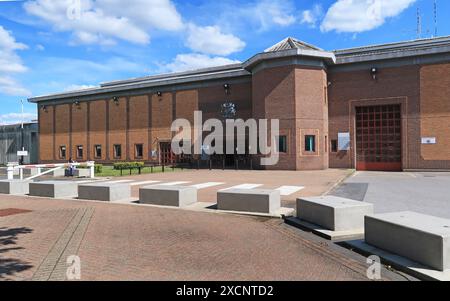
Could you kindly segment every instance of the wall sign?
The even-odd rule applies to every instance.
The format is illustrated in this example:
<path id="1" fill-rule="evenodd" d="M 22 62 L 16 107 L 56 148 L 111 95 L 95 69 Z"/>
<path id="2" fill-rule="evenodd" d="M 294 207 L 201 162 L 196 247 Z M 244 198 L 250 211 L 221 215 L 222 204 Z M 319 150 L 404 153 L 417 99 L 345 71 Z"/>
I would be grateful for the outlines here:
<path id="1" fill-rule="evenodd" d="M 28 151 L 18 151 L 17 154 L 17 156 L 28 156 Z"/>
<path id="2" fill-rule="evenodd" d="M 341 151 L 349 151 L 350 149 L 350 141 L 351 143 L 350 137 L 350 133 L 338 133 L 338 150 Z"/>
<path id="3" fill-rule="evenodd" d="M 436 144 L 437 143 L 436 138 L 437 137 L 423 137 L 422 140 L 422 144 L 428 145 L 432 144 Z"/>

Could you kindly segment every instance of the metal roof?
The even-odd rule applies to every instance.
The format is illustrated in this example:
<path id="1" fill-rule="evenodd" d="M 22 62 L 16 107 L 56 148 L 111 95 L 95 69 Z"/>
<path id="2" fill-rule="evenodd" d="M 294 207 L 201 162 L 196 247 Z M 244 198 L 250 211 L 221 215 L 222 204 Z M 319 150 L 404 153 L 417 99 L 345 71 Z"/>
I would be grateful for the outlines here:
<path id="1" fill-rule="evenodd" d="M 203 81 L 241 77 L 251 75 L 248 71 L 243 69 L 241 65 L 232 64 L 232 65 L 203 69 L 188 72 L 176 73 L 153 76 L 131 79 L 127 80 L 104 83 L 99 87 L 85 89 L 47 95 L 29 98 L 27 101 L 37 103 L 43 101 L 66 98 L 78 97 L 101 94 L 108 93 L 116 93 L 122 91 L 149 88 L 156 88 L 171 85 L 175 85 L 189 83 L 199 81 Z"/>
<path id="2" fill-rule="evenodd" d="M 275 52 L 279 51 L 295 49 L 310 50 L 323 51 L 323 49 L 321 49 L 315 46 L 299 40 L 291 37 L 288 37 L 280 42 L 266 49 L 264 52 Z"/>
<path id="3" fill-rule="evenodd" d="M 450 36 L 446 36 L 447 37 L 432 38 L 393 43 L 360 47 L 348 49 L 337 50 L 333 51 L 335 53 L 337 60 L 337 64 L 345 64 L 365 62 L 384 60 L 389 60 L 418 56 L 444 54 L 450 54 Z"/>
<path id="4" fill-rule="evenodd" d="M 440 54 L 450 54 L 450 36 L 434 38 L 360 47 L 330 51 L 325 51 L 315 46 L 291 37 L 287 38 L 267 49 L 262 53 L 257 54 L 242 64 L 235 64 L 175 73 L 129 79 L 102 83 L 100 87 L 54 94 L 29 98 L 27 101 L 37 103 L 43 101 L 54 100 L 58 99 L 93 95 L 153 87 L 161 87 L 170 85 L 197 82 L 201 81 L 223 79 L 247 76 L 251 75 L 248 69 L 263 60 L 268 60 L 291 56 L 299 56 L 323 59 L 328 64 L 335 65 L 365 62 L 380 60 L 395 59 L 407 57 Z"/>

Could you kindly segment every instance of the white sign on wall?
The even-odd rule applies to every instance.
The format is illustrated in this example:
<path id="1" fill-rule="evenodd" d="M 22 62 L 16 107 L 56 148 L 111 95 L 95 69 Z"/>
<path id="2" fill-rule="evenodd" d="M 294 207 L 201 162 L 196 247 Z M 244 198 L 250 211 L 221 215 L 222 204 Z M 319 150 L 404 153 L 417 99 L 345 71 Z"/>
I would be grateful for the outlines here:
<path id="1" fill-rule="evenodd" d="M 17 156 L 28 156 L 28 151 L 18 151 L 17 154 Z"/>
<path id="2" fill-rule="evenodd" d="M 349 151 L 350 149 L 350 133 L 338 133 L 338 150 L 341 151 Z"/>
<path id="3" fill-rule="evenodd" d="M 434 137 L 423 137 L 422 140 L 422 144 L 436 144 L 437 142 L 436 143 L 436 138 Z"/>

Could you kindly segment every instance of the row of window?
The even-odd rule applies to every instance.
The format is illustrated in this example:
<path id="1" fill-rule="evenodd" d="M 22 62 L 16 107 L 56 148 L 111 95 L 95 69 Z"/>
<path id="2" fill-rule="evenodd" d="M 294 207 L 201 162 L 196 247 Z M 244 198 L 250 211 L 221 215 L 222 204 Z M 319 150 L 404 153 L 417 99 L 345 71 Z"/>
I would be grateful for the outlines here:
<path id="1" fill-rule="evenodd" d="M 122 157 L 122 145 L 120 144 L 114 144 L 113 147 L 113 155 L 114 159 L 121 159 Z M 144 150 L 144 145 L 142 144 L 135 144 L 135 158 L 140 159 L 138 158 L 143 158 Z M 94 145 L 94 158 L 97 159 L 101 159 L 102 157 L 102 145 Z M 77 146 L 76 147 L 76 159 L 83 159 L 84 155 L 84 146 L 80 145 L 79 145 Z M 60 147 L 59 152 L 59 156 L 60 160 L 67 159 L 67 149 L 65 145 L 61 146 Z"/>
<path id="2" fill-rule="evenodd" d="M 316 135 L 305 135 L 304 152 L 316 152 Z M 288 149 L 287 136 L 279 136 L 279 144 L 278 151 L 281 153 L 288 153 Z M 113 144 L 113 155 L 114 159 L 121 159 L 122 155 L 122 145 L 118 144 Z M 135 159 L 143 158 L 144 154 L 144 148 L 143 144 L 135 144 Z M 94 159 L 102 159 L 102 145 L 94 145 Z M 76 147 L 76 159 L 83 159 L 84 155 L 84 148 L 81 144 Z M 60 160 L 67 159 L 67 150 L 66 146 L 60 146 L 59 156 Z M 331 140 L 331 152 L 338 152 L 338 145 L 337 140 Z M 325 136 L 325 141 L 328 141 L 327 136 Z M 328 142 L 324 143 L 327 147 Z M 326 146 L 325 152 L 327 152 L 327 148 Z"/>
<path id="3" fill-rule="evenodd" d="M 314 135 L 305 135 L 304 151 L 307 152 L 316 152 L 316 136 Z M 278 151 L 281 153 L 288 153 L 287 138 L 286 136 L 280 136 L 279 139 L 279 146 Z M 332 140 L 332 145 L 331 147 L 333 152 L 337 152 L 337 142 L 336 140 Z M 327 136 L 325 136 L 326 146 L 325 152 L 327 152 L 327 140 L 328 142 Z"/>
<path id="4" fill-rule="evenodd" d="M 305 135 L 304 151 L 307 152 L 316 152 L 316 136 L 314 135 Z M 287 136 L 279 136 L 279 144 L 278 151 L 281 153 L 288 153 L 288 151 Z M 334 153 L 338 152 L 338 141 L 336 140 L 331 140 L 331 152 L 335 152 Z M 325 136 L 325 152 L 328 152 L 328 138 L 329 137 Z"/>

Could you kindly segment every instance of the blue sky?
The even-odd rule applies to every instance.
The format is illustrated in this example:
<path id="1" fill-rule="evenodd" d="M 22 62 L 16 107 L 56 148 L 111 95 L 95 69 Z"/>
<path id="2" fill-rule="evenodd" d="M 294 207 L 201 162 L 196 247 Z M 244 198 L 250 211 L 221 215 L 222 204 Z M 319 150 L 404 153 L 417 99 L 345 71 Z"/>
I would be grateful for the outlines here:
<path id="1" fill-rule="evenodd" d="M 433 0 L 268 0 L 190 0 L 42 0 L 10 1 L 0 0 L 0 124 L 20 122 L 20 100 L 28 97 L 94 86 L 105 81 L 169 72 L 180 71 L 243 61 L 290 35 L 328 50 L 413 39 L 417 38 L 417 8 L 422 16 L 422 38 L 432 37 L 434 33 Z M 438 10 L 438 36 L 450 35 L 450 0 L 437 0 Z M 27 120 L 35 118 L 36 105 L 26 103 L 25 110 Z"/>

